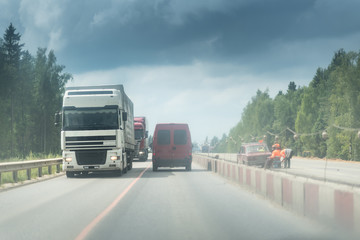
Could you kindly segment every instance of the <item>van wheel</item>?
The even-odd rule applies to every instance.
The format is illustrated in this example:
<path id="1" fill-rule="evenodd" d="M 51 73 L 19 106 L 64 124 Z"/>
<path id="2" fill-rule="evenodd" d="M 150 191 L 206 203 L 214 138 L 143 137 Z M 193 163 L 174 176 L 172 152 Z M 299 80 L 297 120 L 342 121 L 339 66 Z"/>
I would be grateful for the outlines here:
<path id="1" fill-rule="evenodd" d="M 153 171 L 157 171 L 158 170 L 158 166 L 157 165 L 153 163 Z"/>

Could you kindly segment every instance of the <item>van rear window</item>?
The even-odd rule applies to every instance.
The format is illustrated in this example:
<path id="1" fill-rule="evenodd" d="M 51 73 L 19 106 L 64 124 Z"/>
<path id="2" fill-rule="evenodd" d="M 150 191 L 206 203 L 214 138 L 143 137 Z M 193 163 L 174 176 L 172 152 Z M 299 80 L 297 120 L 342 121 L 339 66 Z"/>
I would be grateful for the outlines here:
<path id="1" fill-rule="evenodd" d="M 175 130 L 174 133 L 174 144 L 177 145 L 185 145 L 187 142 L 187 138 L 186 131 L 184 130 Z"/>
<path id="2" fill-rule="evenodd" d="M 166 145 L 170 144 L 170 130 L 159 130 L 157 136 L 157 144 L 160 145 Z"/>

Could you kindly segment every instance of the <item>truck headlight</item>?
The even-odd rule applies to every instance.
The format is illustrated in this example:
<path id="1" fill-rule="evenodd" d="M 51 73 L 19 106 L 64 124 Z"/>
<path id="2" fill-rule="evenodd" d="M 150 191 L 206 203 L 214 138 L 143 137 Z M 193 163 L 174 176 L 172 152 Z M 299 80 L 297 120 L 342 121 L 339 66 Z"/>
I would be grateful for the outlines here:
<path id="1" fill-rule="evenodd" d="M 72 157 L 65 157 L 64 160 L 66 162 L 71 162 L 72 161 Z"/>
<path id="2" fill-rule="evenodd" d="M 115 161 L 119 159 L 118 156 L 111 156 L 110 159 L 111 161 Z"/>

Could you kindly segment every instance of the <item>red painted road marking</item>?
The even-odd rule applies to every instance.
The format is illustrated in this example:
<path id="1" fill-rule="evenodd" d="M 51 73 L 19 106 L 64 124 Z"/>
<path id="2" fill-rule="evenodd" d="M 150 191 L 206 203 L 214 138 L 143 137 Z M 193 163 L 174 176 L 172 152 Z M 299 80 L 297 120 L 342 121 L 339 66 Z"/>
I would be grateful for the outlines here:
<path id="1" fill-rule="evenodd" d="M 246 181 L 247 185 L 251 186 L 251 170 L 250 169 L 246 169 Z"/>
<path id="2" fill-rule="evenodd" d="M 261 186 L 262 188 L 261 183 L 262 183 L 261 180 L 261 171 L 257 171 L 255 172 L 256 180 L 255 178 L 256 184 L 256 190 L 260 192 L 261 190 Z"/>
<path id="3" fill-rule="evenodd" d="M 318 218 L 319 212 L 319 185 L 310 183 L 305 183 L 304 188 L 305 200 L 304 204 L 305 216 L 311 217 L 314 218 Z"/>
<path id="4" fill-rule="evenodd" d="M 238 167 L 239 175 L 239 180 L 240 184 L 243 184 L 243 168 L 242 167 Z"/>
<path id="5" fill-rule="evenodd" d="M 274 195 L 274 184 L 273 175 L 271 174 L 267 174 L 266 177 L 266 194 L 269 198 L 273 200 L 275 196 Z"/>
<path id="6" fill-rule="evenodd" d="M 334 194 L 335 206 L 335 219 L 338 223 L 344 227 L 349 229 L 353 229 L 354 223 L 354 200 L 353 193 L 349 192 L 339 191 L 341 190 L 335 190 Z"/>
<path id="7" fill-rule="evenodd" d="M 112 202 L 109 206 L 87 225 L 79 235 L 74 239 L 79 240 L 80 240 L 84 239 L 95 226 L 108 214 L 131 189 L 134 185 L 142 176 L 149 168 L 151 164 L 149 164 L 139 175 L 136 179 L 134 179 L 126 189 Z"/>
<path id="8" fill-rule="evenodd" d="M 236 176 L 235 169 L 235 165 L 232 165 L 232 177 L 233 181 L 236 181 Z"/>
<path id="9" fill-rule="evenodd" d="M 282 189 L 283 201 L 283 205 L 287 205 L 291 206 L 293 201 L 292 197 L 293 193 L 292 188 L 292 183 L 289 179 L 283 178 L 282 181 Z"/>

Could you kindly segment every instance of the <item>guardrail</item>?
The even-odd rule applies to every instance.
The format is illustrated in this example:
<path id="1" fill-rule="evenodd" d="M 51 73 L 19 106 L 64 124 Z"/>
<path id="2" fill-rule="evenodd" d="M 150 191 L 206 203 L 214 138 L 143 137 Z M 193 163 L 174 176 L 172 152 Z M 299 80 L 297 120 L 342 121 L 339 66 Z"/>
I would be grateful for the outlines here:
<path id="1" fill-rule="evenodd" d="M 62 164 L 62 160 L 63 159 L 60 158 L 56 159 L 36 160 L 28 161 L 16 162 L 0 163 L 0 185 L 2 184 L 1 181 L 1 174 L 5 172 L 12 172 L 14 182 L 18 182 L 18 171 L 25 170 L 26 170 L 27 174 L 27 180 L 31 180 L 31 170 L 35 168 L 39 169 L 38 170 L 38 176 L 41 177 L 43 176 L 43 167 L 48 167 L 48 173 L 52 175 L 52 166 L 56 165 L 56 173 L 60 173 L 60 165 Z"/>

